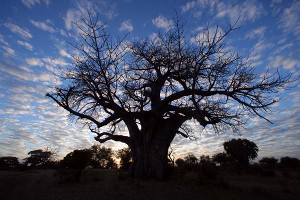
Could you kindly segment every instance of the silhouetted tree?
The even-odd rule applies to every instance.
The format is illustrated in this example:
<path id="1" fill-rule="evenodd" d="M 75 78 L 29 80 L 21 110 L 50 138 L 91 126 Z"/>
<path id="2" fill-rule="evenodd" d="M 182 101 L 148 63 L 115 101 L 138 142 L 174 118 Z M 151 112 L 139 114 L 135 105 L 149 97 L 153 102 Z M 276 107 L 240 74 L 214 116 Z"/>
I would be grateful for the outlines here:
<path id="1" fill-rule="evenodd" d="M 184 167 L 185 163 L 185 162 L 182 158 L 178 158 L 175 162 L 178 167 L 180 168 Z"/>
<path id="2" fill-rule="evenodd" d="M 192 170 L 192 168 L 196 166 L 198 163 L 199 159 L 197 159 L 195 155 L 192 153 L 187 153 L 189 154 L 185 157 L 184 158 L 185 164 L 186 162 L 186 168 L 187 166 L 188 170 Z"/>
<path id="3" fill-rule="evenodd" d="M 300 160 L 296 158 L 286 157 L 281 157 L 280 162 L 281 167 L 286 168 L 291 168 L 295 170 L 295 169 L 300 168 Z"/>
<path id="4" fill-rule="evenodd" d="M 106 33 L 105 26 L 97 20 L 89 19 L 83 21 L 82 26 L 78 26 L 82 40 L 75 47 L 83 54 L 74 58 L 74 67 L 68 70 L 64 70 L 63 80 L 68 84 L 56 87 L 54 93 L 46 95 L 71 114 L 84 122 L 97 135 L 95 139 L 101 143 L 111 140 L 126 143 L 131 149 L 133 160 L 129 173 L 133 176 L 148 176 L 163 180 L 163 172 L 167 165 L 168 149 L 176 134 L 186 137 L 191 137 L 191 129 L 186 122 L 192 119 L 202 127 L 212 126 L 216 132 L 225 131 L 229 129 L 236 131 L 246 122 L 245 114 L 253 114 L 267 120 L 263 115 L 276 100 L 270 94 L 276 93 L 285 87 L 289 82 L 290 76 L 282 77 L 277 71 L 273 74 L 268 71 L 262 75 L 256 75 L 254 68 L 250 66 L 250 59 L 243 59 L 239 54 L 227 51 L 222 41 L 235 28 L 233 26 L 223 33 L 219 28 L 212 32 L 207 28 L 200 37 L 195 37 L 184 30 L 184 25 L 178 17 L 174 20 L 174 24 L 167 33 L 158 33 L 155 37 L 138 40 L 125 44 L 122 39 L 115 41 Z M 116 126 L 127 126 L 129 135 L 116 134 Z"/>
<path id="5" fill-rule="evenodd" d="M 274 168 L 278 162 L 278 159 L 277 159 L 273 157 L 264 157 L 258 162 L 262 165 L 264 165 L 269 168 Z"/>
<path id="6" fill-rule="evenodd" d="M 221 152 L 223 153 L 218 153 L 212 156 L 212 161 L 221 165 L 222 166 L 223 166 L 231 162 L 232 162 L 232 158 L 228 156 L 225 152 Z"/>
<path id="7" fill-rule="evenodd" d="M 200 164 L 205 164 L 203 163 L 211 162 L 211 159 L 209 155 L 208 156 L 202 155 L 200 157 Z"/>
<path id="8" fill-rule="evenodd" d="M 92 159 L 92 153 L 90 149 L 85 149 L 81 150 L 75 150 L 66 155 L 62 161 L 62 163 L 60 164 L 64 165 L 62 166 L 69 170 L 72 170 L 73 173 L 76 181 L 79 181 L 82 174 L 82 171 L 88 166 L 89 166 Z"/>
<path id="9" fill-rule="evenodd" d="M 228 155 L 235 159 L 238 165 L 239 166 L 243 166 L 247 167 L 249 165 L 249 161 L 255 159 L 258 155 L 257 153 L 259 150 L 255 143 L 246 139 L 232 139 L 232 140 L 224 142 L 223 146 L 227 154 Z"/>
<path id="10" fill-rule="evenodd" d="M 116 155 L 118 159 L 119 157 L 120 161 L 120 168 L 123 169 L 129 169 L 131 164 L 132 164 L 132 157 L 130 148 L 125 148 L 118 150 L 118 151 Z"/>
<path id="11" fill-rule="evenodd" d="M 1 157 L 0 160 L 0 169 L 3 170 L 15 169 L 18 168 L 19 164 L 18 158 L 17 157 L 13 157 L 7 156 L 9 157 Z"/>
<path id="12" fill-rule="evenodd" d="M 110 148 L 98 145 L 94 145 L 90 148 L 92 155 L 92 160 L 91 165 L 96 168 L 104 168 L 102 169 L 116 168 L 117 166 L 113 157 L 114 155 L 114 151 Z"/>
<path id="13" fill-rule="evenodd" d="M 26 164 L 28 165 L 29 164 L 31 168 L 32 167 L 40 166 L 40 167 L 48 165 L 49 166 L 50 166 L 51 158 L 51 156 L 55 154 L 55 151 L 52 151 L 47 148 L 46 150 L 38 149 L 39 150 L 34 150 L 29 152 L 28 155 L 30 155 L 30 156 L 24 159 Z"/>

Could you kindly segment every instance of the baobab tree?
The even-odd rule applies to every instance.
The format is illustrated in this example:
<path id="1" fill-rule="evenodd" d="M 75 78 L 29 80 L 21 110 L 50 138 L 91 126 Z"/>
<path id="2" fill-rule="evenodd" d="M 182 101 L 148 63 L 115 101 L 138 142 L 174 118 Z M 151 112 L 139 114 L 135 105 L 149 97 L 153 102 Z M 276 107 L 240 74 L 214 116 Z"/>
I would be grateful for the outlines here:
<path id="1" fill-rule="evenodd" d="M 231 25 L 225 33 L 218 28 L 213 33 L 208 28 L 201 36 L 195 37 L 184 30 L 184 23 L 178 17 L 174 19 L 174 25 L 167 33 L 159 33 L 153 38 L 148 38 L 131 42 L 124 42 L 124 39 L 113 40 L 106 31 L 105 24 L 101 24 L 90 16 L 88 20 L 82 19 L 85 25 L 78 25 L 82 41 L 73 46 L 83 54 L 74 58 L 74 64 L 72 68 L 64 71 L 63 78 L 66 84 L 55 88 L 54 92 L 47 95 L 61 107 L 80 120 L 96 135 L 95 139 L 101 143 L 111 140 L 126 143 L 131 149 L 133 161 L 128 173 L 133 176 L 153 177 L 159 179 L 163 179 L 166 166 L 169 146 L 176 135 L 187 137 L 192 136 L 191 128 L 187 122 L 191 120 L 200 128 L 211 127 L 218 133 L 231 129 L 236 132 L 246 121 L 245 115 L 253 114 L 267 120 L 263 115 L 276 100 L 272 95 L 282 89 L 290 80 L 290 76 L 282 76 L 277 72 L 271 74 L 267 72 L 260 76 L 255 74 L 255 69 L 250 66 L 250 59 L 243 59 L 239 54 L 227 51 L 223 42 L 226 36 L 235 28 Z M 126 127 L 128 134 L 122 135 L 116 131 L 119 125 Z"/>

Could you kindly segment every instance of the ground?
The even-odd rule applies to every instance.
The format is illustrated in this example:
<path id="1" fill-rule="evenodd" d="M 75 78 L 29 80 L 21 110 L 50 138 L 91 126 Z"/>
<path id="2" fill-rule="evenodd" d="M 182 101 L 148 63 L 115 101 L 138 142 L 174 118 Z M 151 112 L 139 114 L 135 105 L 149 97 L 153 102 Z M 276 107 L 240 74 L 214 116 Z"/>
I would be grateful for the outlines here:
<path id="1" fill-rule="evenodd" d="M 0 171 L 0 200 L 36 200 L 40 199 L 47 200 L 61 200 L 98 199 L 103 199 L 108 200 L 112 199 L 133 200 L 152 200 L 175 199 L 186 200 L 203 199 L 207 200 L 214 199 L 252 199 L 298 199 L 300 196 L 300 180 L 298 174 L 285 176 L 279 174 L 274 177 L 264 177 L 257 175 L 245 174 L 237 175 L 237 173 L 220 173 L 216 179 L 211 181 L 200 181 L 196 173 L 189 172 L 179 177 L 170 179 L 169 181 L 159 182 L 152 180 L 134 179 L 126 176 L 125 173 L 117 170 L 89 170 L 85 172 L 79 183 L 73 182 L 71 177 L 65 176 L 61 176 L 53 170 L 32 170 L 23 172 L 15 171 Z"/>

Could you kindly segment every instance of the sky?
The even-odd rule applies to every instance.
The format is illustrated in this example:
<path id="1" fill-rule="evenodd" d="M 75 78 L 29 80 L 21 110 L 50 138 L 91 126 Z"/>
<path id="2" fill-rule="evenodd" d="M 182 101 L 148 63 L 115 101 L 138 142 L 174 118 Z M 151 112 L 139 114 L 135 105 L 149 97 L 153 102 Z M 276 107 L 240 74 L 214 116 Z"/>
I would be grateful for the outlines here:
<path id="1" fill-rule="evenodd" d="M 106 23 L 107 32 L 114 38 L 126 36 L 127 41 L 154 37 L 157 32 L 165 32 L 171 29 L 176 12 L 186 21 L 185 29 L 195 36 L 202 33 L 207 26 L 213 30 L 218 24 L 221 31 L 225 31 L 238 20 L 238 29 L 234 31 L 224 40 L 227 49 L 239 53 L 245 57 L 249 56 L 254 57 L 250 65 L 255 67 L 258 75 L 268 70 L 278 70 L 283 75 L 292 74 L 296 77 L 300 75 L 300 1 L 292 0 L 246 0 L 242 1 L 232 0 L 197 0 L 193 1 L 175 0 L 53 0 L 1 0 L 0 13 L 0 156 L 15 156 L 22 159 L 26 157 L 28 152 L 35 149 L 44 149 L 48 147 L 58 150 L 59 158 L 63 158 L 67 153 L 77 149 L 87 148 L 96 143 L 94 139 L 95 135 L 68 116 L 68 112 L 59 107 L 52 101 L 45 97 L 45 93 L 53 91 L 53 87 L 62 84 L 61 80 L 55 75 L 62 69 L 72 66 L 72 57 L 78 53 L 70 44 L 78 42 L 78 29 L 74 26 L 74 22 L 80 22 L 81 16 L 87 17 L 87 9 L 92 13 L 98 13 L 100 22 Z M 207 129 L 201 132 L 196 130 L 195 135 L 196 139 L 192 141 L 177 135 L 171 145 L 175 154 L 176 158 L 185 156 L 189 153 L 193 153 L 198 157 L 202 155 L 211 155 L 223 151 L 223 143 L 233 138 L 245 138 L 256 143 L 259 148 L 257 161 L 263 157 L 273 156 L 277 158 L 287 156 L 300 158 L 300 87 L 296 86 L 289 90 L 281 91 L 278 95 L 279 102 L 272 106 L 272 112 L 264 114 L 273 124 L 257 117 L 252 117 L 239 135 L 229 132 L 218 135 Z M 116 142 L 106 142 L 104 146 L 111 147 L 115 150 L 126 147 L 124 144 Z"/>

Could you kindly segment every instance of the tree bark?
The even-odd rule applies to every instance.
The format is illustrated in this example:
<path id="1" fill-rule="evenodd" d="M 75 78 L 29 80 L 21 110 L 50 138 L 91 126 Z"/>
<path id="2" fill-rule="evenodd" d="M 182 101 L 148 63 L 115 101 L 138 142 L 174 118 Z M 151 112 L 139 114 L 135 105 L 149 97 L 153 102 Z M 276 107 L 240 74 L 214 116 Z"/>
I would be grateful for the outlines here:
<path id="1" fill-rule="evenodd" d="M 167 138 L 159 138 L 157 137 L 150 142 L 152 143 L 147 144 L 147 141 L 144 141 L 143 145 L 136 147 L 132 148 L 133 162 L 129 170 L 129 174 L 130 176 L 139 177 L 143 177 L 154 178 L 158 180 L 164 180 L 165 176 L 165 172 L 167 165 L 167 161 L 168 149 L 170 145 L 167 141 L 168 141 Z"/>

